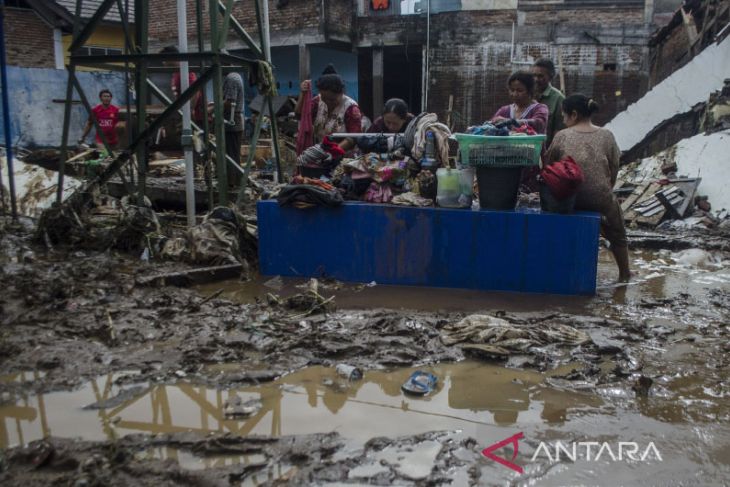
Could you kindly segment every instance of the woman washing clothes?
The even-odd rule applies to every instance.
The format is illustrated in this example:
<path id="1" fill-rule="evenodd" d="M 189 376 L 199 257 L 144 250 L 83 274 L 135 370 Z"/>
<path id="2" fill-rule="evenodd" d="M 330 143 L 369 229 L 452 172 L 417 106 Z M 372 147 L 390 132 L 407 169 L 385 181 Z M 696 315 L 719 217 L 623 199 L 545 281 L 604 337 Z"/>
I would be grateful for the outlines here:
<path id="1" fill-rule="evenodd" d="M 376 119 L 367 131 L 369 133 L 404 133 L 408 125 L 416 116 L 409 112 L 408 106 L 402 99 L 392 98 L 385 103 L 382 116 Z"/>
<path id="2" fill-rule="evenodd" d="M 575 210 L 593 211 L 602 214 L 601 232 L 610 243 L 610 249 L 616 261 L 619 271 L 619 281 L 626 282 L 631 278 L 626 234 L 622 212 L 612 190 L 616 181 L 619 165 L 620 151 L 613 135 L 609 130 L 594 125 L 591 120 L 592 115 L 599 110 L 598 104 L 584 95 L 577 94 L 567 97 L 562 104 L 562 115 L 566 128 L 556 134 L 544 158 L 545 164 L 551 164 L 570 155 L 583 170 L 584 180 L 577 193 L 575 206 Z"/>
<path id="3" fill-rule="evenodd" d="M 312 124 L 313 144 L 321 143 L 324 137 L 336 133 L 361 133 L 361 123 L 362 115 L 357 102 L 345 94 L 345 84 L 342 78 L 336 71 L 330 63 L 323 72 L 321 77 L 317 80 L 316 84 L 319 94 L 311 99 L 309 107 L 305 107 L 305 99 L 311 97 L 311 80 L 302 81 L 300 95 L 295 108 L 295 114 L 300 118 L 309 110 Z M 337 143 L 344 152 L 353 148 L 355 143 L 353 139 L 347 138 Z"/>
<path id="4" fill-rule="evenodd" d="M 545 134 L 548 120 L 549 111 L 547 106 L 537 102 L 534 98 L 534 78 L 531 73 L 519 71 L 514 73 L 509 77 L 508 82 L 509 96 L 512 103 L 501 107 L 490 120 L 494 124 L 505 121 L 514 120 L 521 125 L 525 124 L 529 126 L 538 134 Z"/>

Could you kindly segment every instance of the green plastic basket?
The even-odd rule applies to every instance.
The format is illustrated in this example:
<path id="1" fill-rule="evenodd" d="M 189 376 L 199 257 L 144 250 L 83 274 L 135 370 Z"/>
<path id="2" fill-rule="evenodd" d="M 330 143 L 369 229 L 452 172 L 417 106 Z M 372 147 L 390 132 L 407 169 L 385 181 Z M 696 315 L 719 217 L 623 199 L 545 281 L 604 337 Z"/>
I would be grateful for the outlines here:
<path id="1" fill-rule="evenodd" d="M 485 166 L 492 167 L 522 167 L 539 165 L 542 145 L 546 137 L 545 135 L 525 136 L 486 136 L 456 133 L 455 137 L 459 143 L 462 164 L 470 166 L 481 167 Z"/>

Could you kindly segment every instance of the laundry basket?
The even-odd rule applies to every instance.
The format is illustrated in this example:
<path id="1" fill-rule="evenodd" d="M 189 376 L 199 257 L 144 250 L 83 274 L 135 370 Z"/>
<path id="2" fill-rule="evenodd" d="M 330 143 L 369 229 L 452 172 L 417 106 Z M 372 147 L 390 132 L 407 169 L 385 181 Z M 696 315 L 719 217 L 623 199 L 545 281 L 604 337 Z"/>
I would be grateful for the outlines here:
<path id="1" fill-rule="evenodd" d="M 465 134 L 454 134 L 459 143 L 461 163 L 476 168 L 480 205 L 481 209 L 510 210 L 515 208 L 523 168 L 539 165 L 542 145 L 545 139 L 545 135 L 529 136 L 484 136 Z"/>

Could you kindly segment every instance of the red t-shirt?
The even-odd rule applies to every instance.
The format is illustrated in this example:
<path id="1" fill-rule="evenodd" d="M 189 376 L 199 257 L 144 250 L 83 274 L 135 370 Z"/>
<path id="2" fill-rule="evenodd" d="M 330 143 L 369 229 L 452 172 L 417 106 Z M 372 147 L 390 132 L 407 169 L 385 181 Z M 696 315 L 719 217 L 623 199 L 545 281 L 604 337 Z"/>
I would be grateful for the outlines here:
<path id="1" fill-rule="evenodd" d="M 198 91 L 194 96 L 191 102 L 192 111 L 191 115 L 194 120 L 198 121 L 203 119 L 203 114 L 205 113 L 205 109 L 202 104 L 203 100 L 202 94 Z M 176 91 L 178 97 L 181 92 L 181 78 L 179 72 L 173 72 L 171 82 L 172 86 Z M 189 71 L 189 86 L 193 84 L 197 79 L 195 72 Z"/>
<path id="2" fill-rule="evenodd" d="M 107 141 L 110 145 L 114 145 L 118 143 L 118 140 L 115 128 L 118 122 L 119 108 L 111 104 L 106 108 L 102 103 L 92 109 L 93 115 L 96 119 L 100 128 L 104 134 Z M 95 139 L 97 143 L 103 143 L 100 136 L 97 132 Z"/>

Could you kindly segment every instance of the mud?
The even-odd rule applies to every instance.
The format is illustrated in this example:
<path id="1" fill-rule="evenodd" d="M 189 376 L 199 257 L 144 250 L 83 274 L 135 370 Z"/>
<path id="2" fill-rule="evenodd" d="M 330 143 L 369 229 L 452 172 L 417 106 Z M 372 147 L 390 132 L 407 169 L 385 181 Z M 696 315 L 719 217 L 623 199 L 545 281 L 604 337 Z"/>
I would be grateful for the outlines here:
<path id="1" fill-rule="evenodd" d="M 730 471 L 730 458 L 722 447 L 730 441 L 728 397 L 728 334 L 730 291 L 729 255 L 713 243 L 703 251 L 636 250 L 631 253 L 636 277 L 629 286 L 614 286 L 615 270 L 607 251 L 600 254 L 598 295 L 591 298 L 542 297 L 466 291 L 414 289 L 320 281 L 315 287 L 303 280 L 260 278 L 211 284 L 191 289 L 140 287 L 140 278 L 181 268 L 180 264 L 141 262 L 136 254 L 45 247 L 32 244 L 29 229 L 4 229 L 0 243 L 0 376 L 1 463 L 0 482 L 4 484 L 134 485 L 227 485 L 360 483 L 438 485 L 472 485 L 535 482 L 551 485 L 571 483 L 630 484 L 646 476 L 661 485 L 676 480 L 704 485 L 722 484 Z M 458 344 L 447 346 L 442 339 L 444 329 L 472 314 L 490 315 L 518 328 L 545 329 L 563 324 L 586 334 L 591 339 L 581 345 L 543 342 L 498 354 L 472 352 Z M 666 459 L 646 465 L 529 460 L 541 441 L 624 440 L 656 441 Z M 520 475 L 479 455 L 482 449 L 521 430 L 526 438 L 519 457 L 526 470 Z M 415 367 L 434 372 L 442 381 L 432 397 L 417 399 L 404 396 L 398 388 Z M 224 398 L 233 393 L 262 402 L 250 418 L 224 418 Z M 342 382 L 333 371 L 338 362 L 356 365 L 367 372 L 359 383 Z M 198 398 L 197 406 L 187 410 L 180 398 Z"/>

